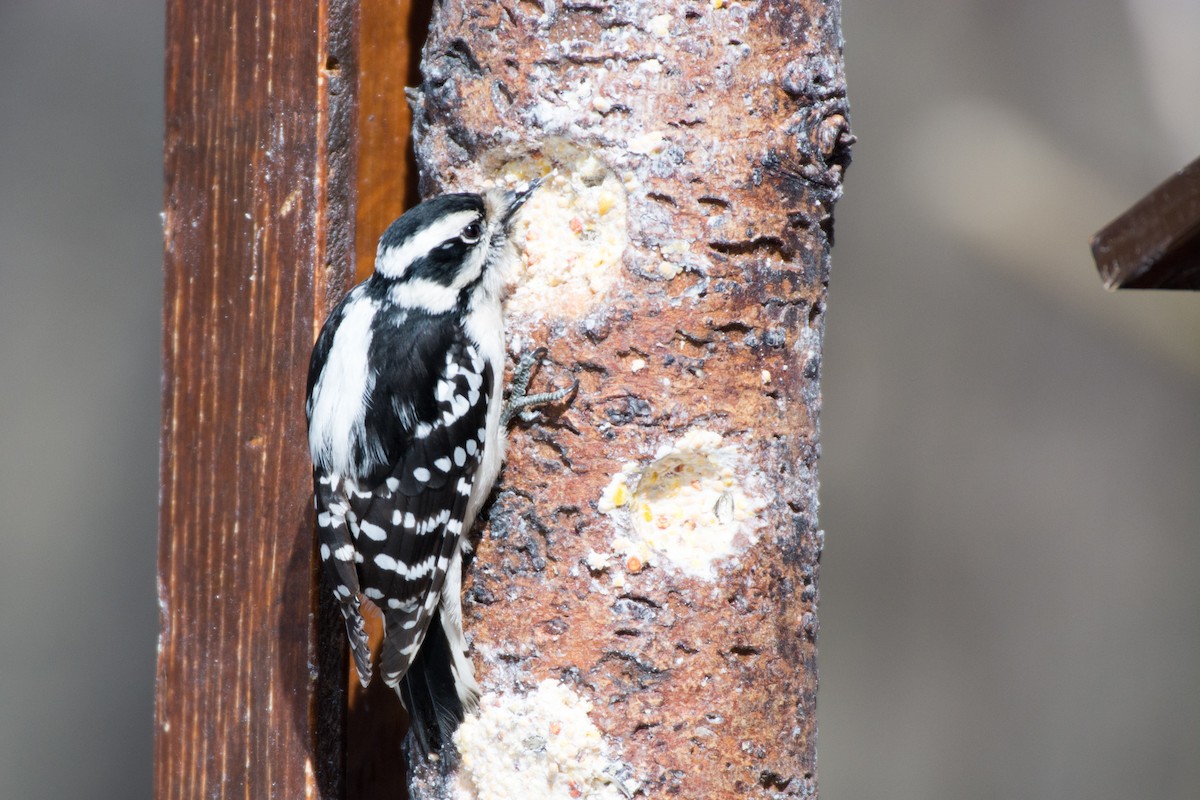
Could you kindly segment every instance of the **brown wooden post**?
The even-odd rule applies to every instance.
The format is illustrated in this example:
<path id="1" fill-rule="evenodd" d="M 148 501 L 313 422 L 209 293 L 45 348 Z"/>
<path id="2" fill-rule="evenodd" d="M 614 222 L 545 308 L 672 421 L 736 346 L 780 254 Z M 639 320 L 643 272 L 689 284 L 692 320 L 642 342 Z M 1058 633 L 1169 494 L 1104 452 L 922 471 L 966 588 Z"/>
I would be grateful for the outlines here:
<path id="1" fill-rule="evenodd" d="M 359 19 L 357 117 L 357 189 L 355 215 L 357 280 L 366 279 L 372 272 L 377 241 L 388 224 L 418 201 L 411 137 L 411 116 L 404 88 L 420 84 L 419 58 L 429 21 L 431 0 L 361 0 L 358 6 Z M 401 747 L 407 720 L 397 695 L 377 678 L 365 691 L 352 671 L 348 676 L 348 711 L 346 723 L 346 795 L 349 800 L 395 800 L 406 796 L 406 772 Z M 368 608 L 366 619 L 376 653 L 383 637 L 381 619 Z"/>
<path id="2" fill-rule="evenodd" d="M 356 249 L 359 280 L 368 278 L 373 268 L 376 246 L 382 233 L 391 222 L 419 201 L 411 139 L 411 115 L 404 89 L 420 84 L 419 58 L 431 14 L 431 0 L 360 0 L 360 9 L 358 137 L 356 147 L 358 158 L 356 227 Z"/>
<path id="3" fill-rule="evenodd" d="M 350 0 L 230 0 L 201 3 L 173 0 L 168 5 L 166 69 L 164 356 L 159 581 L 161 618 L 156 707 L 156 795 L 160 800 L 220 797 L 284 798 L 341 797 L 345 659 L 338 626 L 321 626 L 329 610 L 319 603 L 314 566 L 310 468 L 305 445 L 303 398 L 308 357 L 317 325 L 347 286 L 353 270 L 353 162 L 355 10 Z M 324 630 L 333 645 L 318 646 Z"/>
<path id="4" fill-rule="evenodd" d="M 425 81 L 417 98 L 416 135 L 423 194 L 545 177 L 515 235 L 525 259 L 507 310 L 512 351 L 548 344 L 549 356 L 535 386 L 581 382 L 570 408 L 514 430 L 507 467 L 468 578 L 466 626 L 485 691 L 481 714 L 460 729 L 461 783 L 485 796 L 531 796 L 548 781 L 562 797 L 615 798 L 638 789 L 648 797 L 763 798 L 815 796 L 817 573 L 823 538 L 816 521 L 819 379 L 832 212 L 850 154 L 838 0 L 646 0 L 624 3 L 446 0 L 437 7 L 423 61 Z M 454 796 L 428 771 L 414 785 L 418 797 Z"/>

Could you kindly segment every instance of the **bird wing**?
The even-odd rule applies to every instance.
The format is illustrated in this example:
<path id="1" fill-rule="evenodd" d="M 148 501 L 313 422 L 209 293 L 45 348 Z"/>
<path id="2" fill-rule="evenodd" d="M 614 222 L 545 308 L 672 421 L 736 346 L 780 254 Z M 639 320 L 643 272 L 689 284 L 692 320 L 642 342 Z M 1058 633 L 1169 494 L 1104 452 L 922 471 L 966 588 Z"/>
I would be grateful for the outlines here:
<path id="1" fill-rule="evenodd" d="M 392 431 L 381 449 L 389 455 L 387 475 L 374 486 L 354 486 L 349 492 L 349 529 L 355 541 L 358 579 L 362 592 L 382 610 L 385 620 L 385 637 L 380 668 L 386 684 L 394 687 L 412 663 L 436 610 L 447 570 L 463 530 L 468 500 L 485 443 L 488 404 L 493 378 L 490 367 L 460 330 L 438 349 L 442 359 L 425 362 L 437 378 L 419 383 L 426 396 L 412 397 L 412 387 L 388 386 L 386 379 L 375 387 L 371 408 L 380 418 L 368 421 L 370 429 Z M 412 375 L 412 369 L 386 370 L 385 375 Z"/>
<path id="2" fill-rule="evenodd" d="M 346 478 L 320 459 L 314 459 L 314 500 L 317 517 L 320 556 L 333 583 L 333 592 L 344 618 L 356 668 L 363 686 L 369 683 L 372 671 L 371 658 L 364 622 L 360 611 L 359 582 L 355 564 L 357 553 L 349 527 L 347 516 L 350 511 Z M 348 309 L 362 291 L 356 289 L 340 302 L 331 313 L 315 344 L 308 371 L 306 412 L 311 425 L 314 409 L 314 391 L 328 362 L 336 333 Z"/>
<path id="3" fill-rule="evenodd" d="M 345 481 L 320 469 L 314 469 L 314 493 L 318 524 L 318 535 L 321 559 L 334 582 L 334 594 L 344 617 L 357 673 L 364 688 L 369 684 L 372 672 L 371 656 L 359 599 L 360 584 L 355 565 L 358 553 L 351 536 L 348 514 L 352 514 L 346 492 Z"/>

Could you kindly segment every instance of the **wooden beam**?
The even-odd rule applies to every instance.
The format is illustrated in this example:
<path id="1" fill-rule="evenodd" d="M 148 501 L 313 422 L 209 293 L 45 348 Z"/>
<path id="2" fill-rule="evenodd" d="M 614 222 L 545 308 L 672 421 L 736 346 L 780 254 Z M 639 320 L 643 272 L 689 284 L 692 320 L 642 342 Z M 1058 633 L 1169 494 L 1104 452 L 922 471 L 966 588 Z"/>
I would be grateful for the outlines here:
<path id="1" fill-rule="evenodd" d="M 1125 288 L 1200 289 L 1200 159 L 1197 159 L 1174 175 L 1099 232 L 1092 240 L 1093 255 L 1105 287 L 1111 290 Z"/>
<path id="2" fill-rule="evenodd" d="M 393 220 L 419 202 L 415 164 L 411 141 L 411 114 L 405 94 L 406 87 L 420 85 L 420 56 L 432 11 L 432 0 L 361 0 L 359 7 L 358 72 L 356 158 L 358 167 L 355 215 L 357 280 L 365 280 L 373 271 L 375 251 L 380 235 Z M 396 694 L 378 679 L 364 691 L 355 674 L 349 674 L 346 728 L 346 797 L 350 800 L 396 800 L 407 796 L 406 770 L 401 749 L 407 718 Z M 382 639 L 382 625 L 378 616 L 367 612 L 367 624 L 376 654 Z"/>
<path id="3" fill-rule="evenodd" d="M 313 621 L 332 619 L 318 601 L 313 554 L 310 472 L 305 441 L 303 399 L 308 356 L 316 329 L 331 302 L 343 293 L 353 272 L 353 134 L 355 11 L 349 0 L 229 0 L 208 3 L 168 2 L 166 68 L 164 353 L 159 580 L 161 618 L 156 707 L 156 798 L 341 796 L 345 647 L 319 647 L 321 636 L 342 636 L 341 631 Z"/>
<path id="4" fill-rule="evenodd" d="M 411 115 L 404 89 L 421 83 L 419 61 L 432 10 L 432 0 L 363 0 L 360 5 L 358 121 L 358 152 L 356 249 L 359 280 L 367 279 L 372 271 L 376 246 L 381 234 L 391 222 L 418 202 L 416 168 L 411 141 Z"/>

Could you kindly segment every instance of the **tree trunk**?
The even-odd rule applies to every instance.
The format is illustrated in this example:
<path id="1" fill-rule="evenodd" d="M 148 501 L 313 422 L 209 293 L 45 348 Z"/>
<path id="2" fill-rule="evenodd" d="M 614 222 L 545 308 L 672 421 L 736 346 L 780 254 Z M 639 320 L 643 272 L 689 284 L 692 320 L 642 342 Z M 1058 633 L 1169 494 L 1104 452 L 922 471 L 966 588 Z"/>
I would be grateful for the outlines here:
<path id="1" fill-rule="evenodd" d="M 616 797 L 638 788 L 649 797 L 786 797 L 815 795 L 817 572 L 823 537 L 816 520 L 818 380 L 833 208 L 849 156 L 839 3 L 642 0 L 628 3 L 446 0 L 438 7 L 424 54 L 424 85 L 412 97 L 423 195 L 548 176 L 525 210 L 517 235 L 524 259 L 507 309 L 511 352 L 550 347 L 535 387 L 581 382 L 571 405 L 513 430 L 507 466 L 468 577 L 466 626 L 485 691 L 482 710 L 460 729 L 458 784 L 479 797 L 537 796 L 543 780 L 561 797 Z M 426 774 L 415 795 L 443 794 Z"/>

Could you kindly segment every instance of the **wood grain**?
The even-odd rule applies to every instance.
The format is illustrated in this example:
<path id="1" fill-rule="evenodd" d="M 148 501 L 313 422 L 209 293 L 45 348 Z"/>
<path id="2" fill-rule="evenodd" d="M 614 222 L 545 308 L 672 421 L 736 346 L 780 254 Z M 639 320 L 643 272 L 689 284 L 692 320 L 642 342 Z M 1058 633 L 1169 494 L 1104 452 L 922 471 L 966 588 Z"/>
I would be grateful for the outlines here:
<path id="1" fill-rule="evenodd" d="M 369 277 L 372 269 L 377 242 L 387 225 L 418 202 L 416 168 L 410 137 L 412 119 L 404 88 L 420 84 L 419 58 L 432 11 L 430 0 L 364 0 L 360 7 L 361 20 L 359 50 L 358 93 L 358 119 L 357 234 L 356 249 L 359 281 Z"/>
<path id="2" fill-rule="evenodd" d="M 1133 288 L 1200 290 L 1200 158 L 1176 173 L 1095 235 L 1091 245 L 1095 262 L 1106 288 L 1111 290 Z"/>
<path id="3" fill-rule="evenodd" d="M 393 220 L 417 203 L 416 171 L 411 142 L 411 115 L 404 89 L 420 83 L 419 60 L 431 13 L 431 0 L 364 0 L 359 4 L 356 151 L 356 280 L 365 280 L 372 272 L 378 238 Z M 395 799 L 406 797 L 406 773 L 400 745 L 406 730 L 406 715 L 395 693 L 377 679 L 364 691 L 355 674 L 349 674 L 346 728 L 346 796 L 351 800 Z M 382 639 L 382 625 L 379 616 L 367 613 L 367 622 L 376 654 Z"/>
<path id="4" fill-rule="evenodd" d="M 354 11 L 352 3 L 231 0 L 206 4 L 174 0 L 168 4 L 166 71 L 164 352 L 159 581 L 161 624 L 157 678 L 155 781 L 157 798 L 244 797 L 260 798 L 339 797 L 341 789 L 344 648 L 317 647 L 327 610 L 318 605 L 312 543 L 311 481 L 305 442 L 303 398 L 308 356 L 319 320 L 352 275 L 353 150 Z"/>

